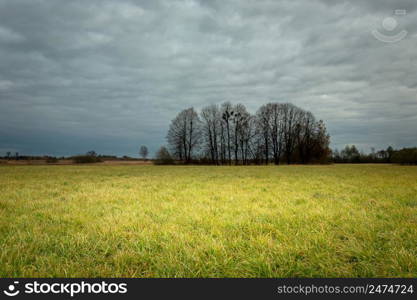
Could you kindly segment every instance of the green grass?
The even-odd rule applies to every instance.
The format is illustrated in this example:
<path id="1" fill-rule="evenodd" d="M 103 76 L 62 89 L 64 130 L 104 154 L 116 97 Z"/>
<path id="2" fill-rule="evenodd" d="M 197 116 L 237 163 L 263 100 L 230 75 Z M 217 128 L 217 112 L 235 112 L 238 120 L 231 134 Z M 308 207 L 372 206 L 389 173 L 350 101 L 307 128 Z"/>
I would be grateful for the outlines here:
<path id="1" fill-rule="evenodd" d="M 176 166 L 0 166 L 0 277 L 260 277 L 415 277 L 417 273 L 417 168 L 386 165 L 331 165 L 333 166 L 224 167 Z"/>

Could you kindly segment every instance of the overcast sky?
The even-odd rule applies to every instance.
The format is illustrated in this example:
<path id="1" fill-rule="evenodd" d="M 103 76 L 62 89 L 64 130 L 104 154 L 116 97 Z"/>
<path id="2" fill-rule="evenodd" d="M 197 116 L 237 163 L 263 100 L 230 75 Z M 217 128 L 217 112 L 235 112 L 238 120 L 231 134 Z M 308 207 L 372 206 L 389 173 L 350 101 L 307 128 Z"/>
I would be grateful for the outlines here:
<path id="1" fill-rule="evenodd" d="M 245 104 L 252 113 L 261 105 L 271 101 L 290 102 L 313 112 L 317 118 L 325 120 L 332 139 L 332 147 L 342 148 L 347 144 L 355 144 L 366 152 L 371 148 L 417 146 L 417 0 L 356 0 L 346 1 L 324 0 L 253 1 L 245 0 L 194 1 L 54 0 L 0 0 L 0 156 L 9 151 L 30 154 L 69 155 L 95 150 L 99 153 L 123 155 L 136 155 L 141 144 L 149 145 L 151 152 L 164 143 L 169 123 L 181 109 L 193 106 L 198 109 L 207 104 L 228 101 Z M 386 43 L 374 37 L 373 29 L 389 39 L 402 39 L 394 43 Z"/>

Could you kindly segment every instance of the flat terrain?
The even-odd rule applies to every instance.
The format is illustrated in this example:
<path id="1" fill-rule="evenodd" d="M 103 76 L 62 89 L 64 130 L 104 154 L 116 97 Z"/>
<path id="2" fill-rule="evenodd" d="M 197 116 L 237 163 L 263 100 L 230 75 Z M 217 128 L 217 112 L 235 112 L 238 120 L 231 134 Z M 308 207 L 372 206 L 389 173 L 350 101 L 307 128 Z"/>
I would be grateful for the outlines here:
<path id="1" fill-rule="evenodd" d="M 72 161 L 74 160 L 66 159 L 61 159 L 59 160 L 55 163 L 47 163 L 46 160 L 42 159 L 34 160 L 14 160 L 0 159 L 0 166 L 3 165 L 78 165 Z M 94 164 L 97 165 L 153 165 L 152 161 L 148 160 L 144 161 L 145 160 L 105 160 L 105 161 L 97 163 Z"/>
<path id="2" fill-rule="evenodd" d="M 388 165 L 362 165 L 235 167 L 171 166 L 115 166 L 111 165 L 67 166 L 4 166 L 0 167 L 0 277 L 58 277 L 93 277 L 378 277 L 415 277 L 417 273 L 417 168 Z"/>

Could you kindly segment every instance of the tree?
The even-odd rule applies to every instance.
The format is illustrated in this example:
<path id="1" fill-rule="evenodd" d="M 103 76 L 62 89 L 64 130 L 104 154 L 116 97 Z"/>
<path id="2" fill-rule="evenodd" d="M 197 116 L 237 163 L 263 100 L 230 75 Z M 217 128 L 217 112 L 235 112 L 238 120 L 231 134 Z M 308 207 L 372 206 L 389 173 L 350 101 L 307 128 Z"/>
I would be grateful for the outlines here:
<path id="1" fill-rule="evenodd" d="M 96 152 L 92 150 L 93 151 L 89 151 L 85 154 L 88 156 L 95 157 L 97 157 L 97 153 Z"/>
<path id="2" fill-rule="evenodd" d="M 8 161 L 9 160 L 11 156 L 11 152 L 9 150 L 6 154 L 7 156 Z"/>
<path id="3" fill-rule="evenodd" d="M 140 148 L 139 153 L 142 158 L 142 159 L 146 160 L 146 159 L 148 155 L 148 148 L 146 146 L 142 145 Z"/>
<path id="4" fill-rule="evenodd" d="M 297 138 L 297 134 L 299 134 L 301 118 L 303 113 L 303 111 L 299 108 L 294 105 L 289 103 L 282 104 L 283 114 L 283 131 L 284 129 L 283 136 L 284 150 L 285 158 L 288 165 L 292 162 L 292 156 L 294 152 L 296 146 Z"/>
<path id="5" fill-rule="evenodd" d="M 244 158 L 243 159 L 244 153 L 245 137 L 246 137 L 249 123 L 250 115 L 247 111 L 245 106 L 242 104 L 237 104 L 233 109 L 233 116 L 231 119 L 233 126 L 233 145 L 235 164 L 237 165 L 239 162 L 239 151 L 241 154 L 241 160 L 243 164 Z"/>
<path id="6" fill-rule="evenodd" d="M 171 155 L 166 147 L 162 146 L 156 153 L 155 158 L 155 164 L 164 165 L 169 164 L 173 164 L 174 162 L 174 161 Z"/>
<path id="7" fill-rule="evenodd" d="M 300 115 L 299 120 L 296 126 L 296 133 L 298 153 L 300 161 L 304 164 L 310 162 L 312 154 L 313 149 L 315 146 L 319 146 L 316 142 L 320 142 L 314 138 L 318 135 L 320 130 L 319 127 L 320 126 L 315 120 L 314 116 L 310 112 L 300 111 L 299 113 Z"/>
<path id="8" fill-rule="evenodd" d="M 304 163 L 309 163 L 313 158 L 316 162 L 327 163 L 331 155 L 330 142 L 330 136 L 327 132 L 327 129 L 323 120 L 319 120 L 319 121 L 315 123 L 312 133 L 311 144 L 311 148 L 308 149 L 307 156 L 307 161 Z"/>
<path id="9" fill-rule="evenodd" d="M 392 162 L 392 158 L 394 154 L 394 150 L 392 146 L 389 146 L 386 151 L 387 153 L 387 162 L 390 163 Z"/>
<path id="10" fill-rule="evenodd" d="M 361 155 L 355 145 L 349 146 L 348 144 L 341 152 L 341 157 L 344 162 L 357 163 L 359 163 Z"/>
<path id="11" fill-rule="evenodd" d="M 417 165 L 417 148 L 404 148 L 402 149 L 394 152 L 392 158 L 393 163 L 398 163 L 408 165 L 406 164 L 413 165 Z"/>
<path id="12" fill-rule="evenodd" d="M 222 119 L 225 130 L 226 143 L 226 147 L 228 163 L 231 164 L 231 127 L 231 121 L 233 117 L 234 113 L 232 105 L 230 102 L 226 102 L 222 104 Z"/>
<path id="13" fill-rule="evenodd" d="M 333 161 L 334 162 L 338 163 L 342 161 L 342 159 L 339 151 L 337 148 L 333 151 L 332 155 Z"/>
<path id="14" fill-rule="evenodd" d="M 172 121 L 167 135 L 167 139 L 168 143 L 176 158 L 186 163 L 190 163 L 193 157 L 194 151 L 196 151 L 199 145 L 200 141 L 200 135 L 201 123 L 200 119 L 198 115 L 193 108 L 189 108 L 182 111 Z"/>
<path id="15" fill-rule="evenodd" d="M 262 148 L 264 153 L 264 158 L 265 164 L 268 164 L 269 160 L 270 142 L 270 129 L 271 113 L 270 106 L 266 105 L 262 105 L 259 109 L 256 114 L 256 120 L 257 120 L 256 124 L 258 129 L 258 133 L 261 137 L 262 144 L 261 145 Z"/>
<path id="16" fill-rule="evenodd" d="M 271 103 L 267 104 L 267 108 L 270 112 L 269 129 L 272 147 L 274 162 L 277 165 L 279 165 L 282 153 L 283 147 L 283 135 L 284 131 L 283 124 L 283 106 L 278 103 Z"/>
<path id="17" fill-rule="evenodd" d="M 210 156 L 211 162 L 214 164 L 220 164 L 219 151 L 219 135 L 221 131 L 221 119 L 219 107 L 216 105 L 211 105 L 202 109 L 201 113 L 202 127 L 202 133 L 205 141 L 205 145 L 206 149 Z"/>
<path id="18" fill-rule="evenodd" d="M 255 119 L 252 115 L 247 112 L 246 107 L 242 113 L 241 111 L 241 117 L 240 124 L 238 132 L 239 141 L 240 145 L 241 160 L 242 164 L 246 165 L 250 163 L 249 162 L 250 156 L 253 156 L 254 140 L 256 133 Z"/>

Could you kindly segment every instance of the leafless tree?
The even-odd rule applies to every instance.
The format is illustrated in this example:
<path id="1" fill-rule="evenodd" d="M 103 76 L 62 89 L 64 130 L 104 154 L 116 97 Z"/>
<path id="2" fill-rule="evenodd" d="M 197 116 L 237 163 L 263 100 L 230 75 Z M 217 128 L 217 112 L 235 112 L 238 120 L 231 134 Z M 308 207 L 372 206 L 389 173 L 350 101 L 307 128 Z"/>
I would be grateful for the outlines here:
<path id="1" fill-rule="evenodd" d="M 283 136 L 284 150 L 285 158 L 288 165 L 292 162 L 292 156 L 294 152 L 296 144 L 297 138 L 297 133 L 301 116 L 302 116 L 302 110 L 294 105 L 289 103 L 282 104 L 283 114 L 283 129 L 284 127 Z"/>
<path id="2" fill-rule="evenodd" d="M 245 106 L 242 104 L 237 104 L 233 110 L 234 113 L 232 119 L 231 119 L 233 127 L 233 147 L 235 163 L 237 165 L 239 162 L 239 153 L 242 154 L 240 158 L 243 164 L 245 160 L 244 155 L 246 150 L 244 146 L 247 146 L 247 139 L 249 134 L 248 129 L 249 131 L 248 125 L 249 126 L 250 115 L 247 111 Z"/>
<path id="3" fill-rule="evenodd" d="M 310 157 L 308 163 L 312 159 L 318 160 L 320 162 L 325 162 L 330 155 L 331 155 L 331 151 L 329 146 L 330 144 L 330 136 L 327 132 L 326 126 L 323 120 L 319 120 L 319 121 L 315 123 L 313 134 L 313 141 L 311 149 Z"/>
<path id="4" fill-rule="evenodd" d="M 202 131 L 205 141 L 205 145 L 210 155 L 211 162 L 215 164 L 219 164 L 219 144 L 218 142 L 220 138 L 221 126 L 221 120 L 220 111 L 218 106 L 213 104 L 202 109 L 201 113 L 202 127 Z"/>
<path id="5" fill-rule="evenodd" d="M 146 160 L 146 159 L 148 155 L 148 148 L 146 146 L 142 145 L 140 148 L 139 153 L 142 158 L 142 159 Z"/>
<path id="6" fill-rule="evenodd" d="M 284 133 L 283 118 L 283 109 L 282 104 L 276 103 L 267 104 L 268 109 L 271 115 L 270 119 L 269 128 L 271 140 L 274 162 L 277 165 L 279 165 L 283 149 L 283 137 Z"/>
<path id="7" fill-rule="evenodd" d="M 254 155 L 255 144 L 254 142 L 257 134 L 256 129 L 256 121 L 254 117 L 250 114 L 247 111 L 243 116 L 240 128 L 239 135 L 241 155 L 241 160 L 244 165 L 248 165 L 250 160 Z"/>
<path id="8" fill-rule="evenodd" d="M 222 120 L 224 124 L 226 142 L 225 147 L 226 145 L 228 163 L 231 164 L 232 159 L 231 156 L 231 150 L 232 152 L 231 145 L 231 124 L 233 117 L 234 113 L 232 104 L 230 102 L 226 102 L 222 104 Z"/>
<path id="9" fill-rule="evenodd" d="M 311 159 L 311 156 L 315 143 L 314 137 L 317 124 L 314 117 L 311 112 L 302 111 L 300 114 L 300 118 L 296 130 L 296 134 L 298 150 L 298 153 L 302 163 L 309 163 Z"/>
<path id="10" fill-rule="evenodd" d="M 172 151 L 176 158 L 186 163 L 190 163 L 193 157 L 194 151 L 198 148 L 200 140 L 200 127 L 201 123 L 200 119 L 198 115 L 193 108 L 189 108 L 182 111 L 177 116 L 171 123 L 167 136 L 168 143 Z"/>
<path id="11" fill-rule="evenodd" d="M 271 112 L 270 107 L 267 105 L 262 105 L 258 110 L 256 114 L 256 118 L 257 122 L 256 123 L 258 128 L 258 132 L 260 136 L 263 143 L 261 147 L 263 148 L 264 156 L 264 160 L 265 164 L 269 164 L 270 148 L 270 132 Z"/>

